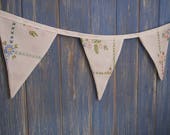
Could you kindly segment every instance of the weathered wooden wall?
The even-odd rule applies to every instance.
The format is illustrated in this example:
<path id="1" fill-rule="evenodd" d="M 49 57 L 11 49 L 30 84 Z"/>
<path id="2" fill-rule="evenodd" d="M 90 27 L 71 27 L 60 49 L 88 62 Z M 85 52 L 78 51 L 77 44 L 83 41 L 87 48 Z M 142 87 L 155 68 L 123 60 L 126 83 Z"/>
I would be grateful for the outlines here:
<path id="1" fill-rule="evenodd" d="M 125 40 L 122 51 L 115 70 L 111 78 L 101 101 L 97 101 L 95 88 L 87 60 L 80 43 L 79 39 L 61 36 L 58 36 L 47 54 L 43 59 L 23 86 L 15 98 L 11 100 L 9 98 L 9 93 L 6 70 L 1 48 L 0 50 L 0 135 L 170 135 L 170 53 L 168 53 L 167 67 L 166 72 L 167 74 L 163 82 L 159 80 L 154 66 L 149 56 L 138 39 Z M 170 22 L 170 0 L 47 0 L 0 0 L 1 9 L 32 20 L 55 27 L 88 33 L 101 34 L 121 34 L 137 32 L 153 28 L 164 24 Z"/>

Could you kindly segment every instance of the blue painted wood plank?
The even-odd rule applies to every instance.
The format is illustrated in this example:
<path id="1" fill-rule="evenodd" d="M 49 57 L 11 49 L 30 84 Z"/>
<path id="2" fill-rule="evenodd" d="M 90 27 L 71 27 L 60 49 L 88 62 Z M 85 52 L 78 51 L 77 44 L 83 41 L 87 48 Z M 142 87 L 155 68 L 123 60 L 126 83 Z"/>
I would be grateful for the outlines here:
<path id="1" fill-rule="evenodd" d="M 125 40 L 122 49 L 117 65 L 116 71 L 116 95 L 117 111 L 116 109 L 117 117 L 117 134 L 120 135 L 136 135 L 137 130 L 136 132 L 137 124 L 136 126 L 137 110 L 137 92 L 138 70 L 138 41 L 137 39 L 134 39 L 130 40 Z M 124 34 L 133 33 L 138 31 L 138 22 L 139 20 L 138 15 L 139 13 L 138 8 L 139 2 L 135 0 L 128 1 L 124 0 L 120 0 L 118 1 L 117 2 L 117 34 Z"/>
<path id="2" fill-rule="evenodd" d="M 92 134 L 97 135 L 109 135 L 114 134 L 115 130 L 115 127 L 114 123 L 116 122 L 115 119 L 115 110 L 113 109 L 116 103 L 114 100 L 115 98 L 114 99 L 115 76 L 115 72 L 113 72 L 111 77 L 106 88 L 103 96 L 100 102 L 97 99 L 96 92 L 96 88 L 94 87 L 93 86 L 93 90 L 95 93 L 93 93 L 92 98 Z M 108 35 L 112 34 L 116 34 L 116 0 L 91 0 L 91 14 L 91 21 L 90 19 L 91 25 L 91 33 L 96 34 L 104 34 Z M 95 86 L 95 83 L 92 84 Z"/>
<path id="3" fill-rule="evenodd" d="M 156 111 L 156 135 L 169 135 L 170 133 L 170 83 L 169 85 L 170 77 L 170 72 L 169 74 L 170 66 L 170 47 L 168 48 L 167 61 L 166 68 L 165 77 L 163 81 L 158 80 L 157 83 L 157 94 Z M 160 0 L 160 6 L 159 4 L 160 9 L 159 14 L 159 25 L 162 25 L 170 22 L 170 1 L 168 0 Z M 169 44 L 170 46 L 170 43 Z"/>
<path id="4" fill-rule="evenodd" d="M 62 134 L 62 129 L 61 124 L 62 118 L 60 96 L 60 90 L 59 86 L 60 81 L 59 76 L 60 69 L 59 68 L 59 60 L 58 45 L 56 40 L 55 40 L 52 45 L 51 47 L 43 59 L 33 72 L 31 76 L 29 78 L 26 83 L 27 89 L 27 99 L 28 117 L 27 115 L 28 120 L 29 134 L 32 135 L 58 135 Z M 57 1 L 50 0 L 46 1 L 36 0 L 23 0 L 22 5 L 23 3 L 23 16 L 26 18 L 32 19 L 35 21 L 48 25 L 55 27 L 57 24 L 58 17 L 57 14 L 59 12 L 57 6 Z"/>
<path id="5" fill-rule="evenodd" d="M 7 11 L 11 13 L 16 13 L 14 14 L 21 15 L 22 13 L 22 0 L 12 0 L 14 1 L 6 0 L 1 0 L 2 2 L 2 10 Z"/>
<path id="6" fill-rule="evenodd" d="M 61 71 L 62 81 L 62 97 L 63 119 L 63 123 L 62 127 L 64 135 L 80 135 L 78 134 L 84 135 L 91 134 L 91 96 L 93 93 L 92 89 L 93 87 L 93 82 L 90 75 L 90 71 L 88 65 L 82 46 L 79 39 L 68 37 L 60 37 L 61 54 L 62 72 Z M 86 1 L 82 0 L 76 1 L 78 0 L 59 0 L 60 14 L 60 27 L 64 29 L 85 32 L 90 32 L 90 27 L 89 4 L 89 0 Z"/>
<path id="7" fill-rule="evenodd" d="M 4 59 L 2 52 L 2 48 L 0 48 L 0 91 L 0 135 L 12 135 L 10 134 L 16 135 L 23 134 L 27 134 L 27 120 L 25 119 L 26 111 L 26 104 L 25 99 L 26 101 L 25 93 L 27 93 L 23 90 L 25 90 L 24 85 L 19 92 L 14 98 L 15 99 L 10 99 L 9 92 L 8 81 L 7 72 L 5 64 Z M 6 11 L 19 15 L 21 15 L 21 1 L 19 0 L 12 1 L 8 0 L 2 0 L 1 2 L 2 10 Z"/>
<path id="8" fill-rule="evenodd" d="M 139 72 L 138 91 L 138 126 L 137 130 L 139 135 L 142 135 L 146 134 L 151 135 L 155 135 L 155 124 L 156 120 L 155 116 L 156 112 L 155 108 L 156 106 L 156 84 L 157 74 L 156 69 L 150 57 L 142 45 L 140 45 L 139 50 Z M 140 3 L 140 31 L 142 31 L 153 28 L 158 26 L 158 22 L 159 4 L 159 0 L 141 0 Z"/>

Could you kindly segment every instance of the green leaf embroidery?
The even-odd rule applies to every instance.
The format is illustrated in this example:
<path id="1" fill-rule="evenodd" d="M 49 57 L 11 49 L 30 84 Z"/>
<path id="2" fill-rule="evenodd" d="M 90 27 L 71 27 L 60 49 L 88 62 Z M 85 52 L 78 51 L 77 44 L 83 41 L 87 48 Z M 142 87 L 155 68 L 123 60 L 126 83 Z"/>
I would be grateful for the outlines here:
<path id="1" fill-rule="evenodd" d="M 38 37 L 38 34 L 34 31 L 29 31 L 29 34 L 34 37 Z"/>
<path id="2" fill-rule="evenodd" d="M 99 53 L 99 49 L 97 44 L 94 44 L 94 50 L 97 55 Z"/>
<path id="3" fill-rule="evenodd" d="M 94 40 L 93 42 L 97 44 L 101 43 L 101 40 Z"/>

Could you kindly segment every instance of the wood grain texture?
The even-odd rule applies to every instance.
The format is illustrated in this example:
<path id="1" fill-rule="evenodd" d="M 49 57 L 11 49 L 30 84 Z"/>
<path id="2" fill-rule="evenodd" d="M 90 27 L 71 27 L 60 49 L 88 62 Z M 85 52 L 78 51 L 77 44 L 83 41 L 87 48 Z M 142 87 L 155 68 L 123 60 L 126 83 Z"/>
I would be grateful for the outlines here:
<path id="1" fill-rule="evenodd" d="M 25 92 L 26 94 L 24 84 L 23 86 L 18 93 L 15 98 L 10 100 L 9 97 L 9 89 L 7 80 L 8 80 L 5 63 L 4 58 L 2 55 L 2 47 L 0 53 L 1 54 L 0 61 L 0 104 L 0 135 L 12 135 L 10 134 L 17 135 L 27 135 L 27 118 L 26 116 L 27 112 L 26 103 Z M 21 1 L 19 0 L 12 1 L 8 0 L 3 0 L 1 1 L 2 7 L 2 9 L 12 13 L 14 14 L 21 15 Z"/>
<path id="2" fill-rule="evenodd" d="M 136 135 L 136 130 L 137 126 L 136 124 L 137 106 L 136 108 L 137 100 L 137 95 L 138 67 L 138 41 L 137 39 L 133 39 L 131 40 L 125 40 L 122 49 L 117 65 L 116 80 L 116 89 L 116 96 L 117 112 L 116 110 L 117 116 L 117 127 L 118 129 L 117 134 L 120 135 Z M 117 1 L 117 34 L 120 34 L 133 33 L 138 31 L 138 5 L 139 5 L 138 1 L 134 0 L 128 1 L 124 0 L 121 0 Z"/>
<path id="3" fill-rule="evenodd" d="M 93 95 L 92 86 L 93 82 L 91 78 L 88 66 L 88 62 L 86 60 L 84 52 L 79 39 L 72 38 L 68 37 L 61 37 L 60 43 L 61 47 L 61 62 L 62 68 L 61 72 L 62 80 L 62 93 L 63 123 L 62 127 L 63 131 L 63 134 L 73 135 L 77 135 L 81 134 L 82 135 L 91 134 L 91 95 Z M 85 0 L 60 0 L 60 28 L 66 29 L 85 32 L 89 32 L 90 28 L 89 4 L 90 4 L 88 0 L 84 1 Z"/>
<path id="4" fill-rule="evenodd" d="M 137 130 L 139 135 L 143 135 L 146 134 L 151 135 L 155 135 L 155 124 L 156 120 L 155 117 L 156 111 L 155 113 L 156 101 L 156 86 L 157 74 L 156 69 L 150 57 L 145 50 L 142 45 L 139 48 L 139 70 L 138 89 L 138 128 Z M 158 22 L 159 4 L 159 0 L 141 0 L 140 3 L 140 22 L 139 28 L 140 26 L 140 31 L 153 28 L 158 26 Z"/>
<path id="5" fill-rule="evenodd" d="M 116 72 L 113 72 L 111 77 L 106 88 L 103 96 L 101 102 L 97 101 L 96 98 L 96 88 L 94 87 L 93 91 L 95 91 L 95 93 L 92 97 L 92 128 L 92 134 L 97 135 L 104 135 L 113 134 L 114 130 L 115 132 L 114 125 L 114 121 L 115 123 L 114 116 L 115 116 L 114 113 L 114 96 L 113 92 L 115 84 L 114 79 L 114 73 Z M 92 0 L 91 3 L 90 8 L 91 6 L 91 33 L 96 34 L 105 34 L 107 35 L 112 34 L 116 34 L 116 1 L 114 0 L 98 0 L 94 1 Z M 105 104 L 108 103 L 110 104 Z"/>
<path id="6" fill-rule="evenodd" d="M 0 52 L 0 135 L 93 135 L 170 135 L 170 81 L 169 76 L 170 60 L 170 54 L 168 53 L 166 76 L 164 81 L 159 80 L 155 67 L 150 57 L 138 39 L 125 40 L 120 57 L 101 101 L 97 100 L 95 85 L 87 59 L 79 39 L 68 37 L 58 36 L 51 47 L 47 54 L 33 72 L 14 99 L 10 100 L 7 79 L 7 73 L 1 47 Z M 153 28 L 170 22 L 170 0 L 89 0 L 50 0 L 46 1 L 38 0 L 0 0 L 0 7 L 1 9 L 32 20 L 55 27 L 83 32 L 97 34 L 123 34 L 141 31 Z"/>
<path id="7" fill-rule="evenodd" d="M 157 83 L 157 90 L 156 115 L 156 129 L 155 134 L 158 135 L 166 135 L 170 134 L 170 83 L 169 85 L 170 77 L 170 52 L 170 48 L 169 46 L 167 56 L 166 71 L 166 75 L 163 81 L 158 80 Z M 170 20 L 170 1 L 165 0 L 161 0 L 159 4 L 159 10 L 160 8 L 159 15 L 159 25 L 162 25 L 168 23 Z M 170 46 L 170 43 L 169 44 Z"/>
<path id="8" fill-rule="evenodd" d="M 59 77 L 59 66 L 58 45 L 55 39 L 52 45 L 45 57 L 43 59 L 33 72 L 31 76 L 29 78 L 26 83 L 27 89 L 27 96 L 28 120 L 29 134 L 32 135 L 39 135 L 37 134 L 45 135 L 49 134 L 50 135 L 56 135 L 61 134 L 61 117 L 60 100 Z M 57 7 L 57 3 L 52 0 L 48 0 L 48 2 L 44 2 L 40 0 L 33 1 L 27 0 L 23 0 L 22 5 L 23 3 L 23 17 L 27 18 L 32 19 L 35 21 L 55 27 L 56 27 L 58 18 L 56 18 L 58 10 Z"/>

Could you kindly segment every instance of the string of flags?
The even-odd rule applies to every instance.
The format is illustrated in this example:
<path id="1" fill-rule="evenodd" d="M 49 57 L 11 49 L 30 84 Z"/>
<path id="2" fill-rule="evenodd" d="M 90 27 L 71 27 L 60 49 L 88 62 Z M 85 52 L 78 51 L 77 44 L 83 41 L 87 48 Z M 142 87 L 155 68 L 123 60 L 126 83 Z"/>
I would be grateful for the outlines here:
<path id="1" fill-rule="evenodd" d="M 56 36 L 59 35 L 69 36 L 71 37 L 80 38 L 92 72 L 96 87 L 97 91 L 98 101 L 102 98 L 105 89 L 117 62 L 125 39 L 139 38 L 145 48 L 153 61 L 157 70 L 160 79 L 162 80 L 165 75 L 166 57 L 167 56 L 168 44 L 170 40 L 170 23 L 153 29 L 142 32 L 130 34 L 120 35 L 98 35 L 88 34 L 72 31 L 70 31 L 52 27 L 31 21 L 17 16 L 0 10 L 0 35 L 4 57 L 6 63 L 10 93 L 11 98 L 13 98 L 35 68 L 47 52 Z"/>

